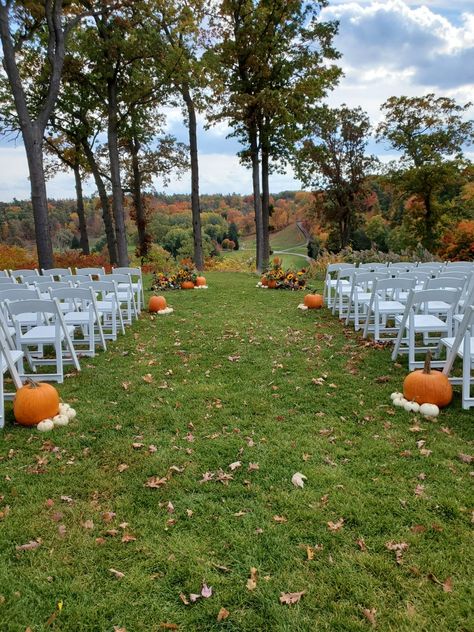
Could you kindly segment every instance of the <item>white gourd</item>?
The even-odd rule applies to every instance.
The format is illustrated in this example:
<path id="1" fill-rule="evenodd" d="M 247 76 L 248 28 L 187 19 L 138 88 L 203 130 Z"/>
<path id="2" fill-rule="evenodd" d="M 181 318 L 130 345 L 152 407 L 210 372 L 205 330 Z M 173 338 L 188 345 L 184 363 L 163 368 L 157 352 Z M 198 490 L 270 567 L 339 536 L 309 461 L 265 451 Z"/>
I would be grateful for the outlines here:
<path id="1" fill-rule="evenodd" d="M 419 412 L 426 417 L 437 417 L 439 414 L 439 409 L 437 405 L 433 404 L 425 403 L 420 406 L 420 410 Z"/>
<path id="2" fill-rule="evenodd" d="M 403 398 L 397 398 L 393 400 L 393 405 L 396 407 L 403 407 L 404 405 L 404 403 Z"/>
<path id="3" fill-rule="evenodd" d="M 403 394 L 399 392 L 393 392 L 390 396 L 391 400 L 394 401 L 395 399 L 399 399 L 403 397 Z"/>
<path id="4" fill-rule="evenodd" d="M 66 415 L 61 414 L 57 415 L 53 418 L 53 422 L 55 426 L 64 426 L 68 424 L 69 423 L 69 419 L 67 415 Z"/>
<path id="5" fill-rule="evenodd" d="M 77 414 L 75 409 L 74 409 L 70 407 L 67 411 L 66 414 L 68 418 L 69 421 L 75 418 Z"/>
<path id="6" fill-rule="evenodd" d="M 404 405 L 404 409 L 408 412 L 418 412 L 420 407 L 418 403 L 413 401 L 407 401 Z"/>
<path id="7" fill-rule="evenodd" d="M 47 432 L 53 430 L 54 426 L 53 420 L 49 419 L 45 419 L 37 424 L 37 430 L 40 432 Z"/>

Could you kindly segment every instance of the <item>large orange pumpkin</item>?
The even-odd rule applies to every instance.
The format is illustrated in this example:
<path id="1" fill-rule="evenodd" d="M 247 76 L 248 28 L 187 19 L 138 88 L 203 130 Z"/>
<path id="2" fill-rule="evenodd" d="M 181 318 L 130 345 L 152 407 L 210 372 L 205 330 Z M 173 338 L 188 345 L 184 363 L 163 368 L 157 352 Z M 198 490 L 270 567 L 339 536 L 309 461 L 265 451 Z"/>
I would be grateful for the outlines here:
<path id="1" fill-rule="evenodd" d="M 42 420 L 56 416 L 59 412 L 59 396 L 57 391 L 52 385 L 45 383 L 30 381 L 18 390 L 15 396 L 13 407 L 14 415 L 17 422 L 22 425 L 31 426 L 38 424 Z"/>
<path id="2" fill-rule="evenodd" d="M 181 288 L 186 290 L 195 288 L 194 287 L 194 283 L 191 281 L 185 281 L 181 283 Z"/>
<path id="3" fill-rule="evenodd" d="M 204 276 L 198 276 L 196 279 L 196 286 L 207 286 L 206 279 Z"/>
<path id="4" fill-rule="evenodd" d="M 403 393 L 405 398 L 409 401 L 414 401 L 421 405 L 427 403 L 436 405 L 441 408 L 447 406 L 451 402 L 453 395 L 452 387 L 446 375 L 436 370 L 432 371 L 430 367 L 431 358 L 431 354 L 429 351 L 426 356 L 424 369 L 420 370 L 416 370 L 407 375 L 403 384 Z"/>
<path id="5" fill-rule="evenodd" d="M 153 296 L 149 299 L 148 308 L 149 312 L 157 312 L 162 310 L 166 308 L 167 307 L 167 303 L 166 299 L 162 296 Z"/>
<path id="6" fill-rule="evenodd" d="M 319 309 L 323 307 L 324 301 L 323 296 L 319 294 L 307 294 L 304 298 L 304 305 L 310 309 Z"/>
<path id="7" fill-rule="evenodd" d="M 262 286 L 268 286 L 268 278 L 267 280 L 266 276 L 262 276 L 261 278 L 261 282 Z"/>
<path id="8" fill-rule="evenodd" d="M 268 280 L 268 288 L 271 289 L 276 289 L 277 285 L 277 284 L 276 280 L 272 279 L 270 280 Z"/>

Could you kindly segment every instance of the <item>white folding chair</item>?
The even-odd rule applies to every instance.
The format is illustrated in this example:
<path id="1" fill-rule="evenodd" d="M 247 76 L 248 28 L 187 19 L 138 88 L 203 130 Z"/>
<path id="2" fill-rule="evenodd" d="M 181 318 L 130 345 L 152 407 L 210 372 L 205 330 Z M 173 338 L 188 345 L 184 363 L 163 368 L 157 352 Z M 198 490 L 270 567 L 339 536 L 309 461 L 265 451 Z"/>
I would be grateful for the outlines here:
<path id="1" fill-rule="evenodd" d="M 35 286 L 19 287 L 17 284 L 6 289 L 0 289 L 0 309 L 3 311 L 9 325 L 12 325 L 8 311 L 6 309 L 6 300 L 14 301 L 31 300 L 29 299 L 41 298 L 38 290 Z M 35 313 L 30 315 L 25 313 L 17 318 L 23 327 L 33 326 L 36 323 L 37 317 Z"/>
<path id="2" fill-rule="evenodd" d="M 63 288 L 67 288 L 71 287 L 71 283 L 64 281 L 51 281 L 37 281 L 33 284 L 39 291 L 41 298 L 46 300 L 50 298 L 49 289 L 52 288 L 56 289 Z"/>
<path id="3" fill-rule="evenodd" d="M 342 319 L 346 308 L 347 308 L 352 288 L 353 277 L 356 272 L 356 268 L 341 268 L 337 273 L 335 289 L 335 294 L 332 306 L 332 314 L 335 314 L 337 309 L 340 320 Z"/>
<path id="4" fill-rule="evenodd" d="M 61 280 L 64 282 L 69 282 L 72 286 L 76 286 L 80 284 L 85 283 L 92 279 L 90 275 L 82 274 L 68 274 L 63 276 Z"/>
<path id="5" fill-rule="evenodd" d="M 323 294 L 325 303 L 329 309 L 333 306 L 333 290 L 335 290 L 337 283 L 337 274 L 339 270 L 344 269 L 355 268 L 355 264 L 336 263 L 334 264 L 330 264 L 327 266 Z"/>
<path id="6" fill-rule="evenodd" d="M 102 323 L 102 327 L 105 339 L 115 341 L 117 338 L 118 322 L 122 333 L 125 334 L 125 329 L 117 289 L 117 284 L 113 281 L 100 281 L 90 280 L 78 286 L 91 288 L 96 298 L 96 304 L 98 312 L 103 315 L 104 319 Z"/>
<path id="7" fill-rule="evenodd" d="M 87 355 L 91 357 L 95 357 L 95 351 L 96 343 L 100 344 L 105 351 L 106 349 L 106 344 L 102 328 L 102 316 L 99 314 L 94 294 L 91 288 L 83 287 L 79 287 L 71 288 L 70 286 L 65 288 L 50 288 L 50 298 L 58 300 L 60 308 L 64 315 L 64 321 L 66 325 L 73 325 L 77 328 L 71 335 L 71 340 L 79 355 Z M 77 338 L 76 333 L 80 328 L 83 338 Z M 89 347 L 85 350 L 83 349 L 84 345 Z"/>
<path id="8" fill-rule="evenodd" d="M 6 306 L 15 327 L 15 341 L 18 348 L 31 351 L 32 347 L 41 348 L 45 346 L 52 346 L 55 351 L 55 358 L 46 358 L 44 354 L 30 355 L 33 366 L 34 377 L 62 383 L 64 379 L 64 372 L 63 368 L 65 363 L 72 363 L 77 371 L 81 370 L 71 338 L 75 326 L 64 323 L 64 318 L 56 299 L 48 300 L 34 299 L 11 302 L 6 300 Z M 30 314 L 34 313 L 37 317 L 37 323 L 24 333 L 18 316 L 25 313 Z M 37 374 L 36 369 L 38 365 L 43 366 L 52 365 L 56 366 L 56 373 Z"/>
<path id="9" fill-rule="evenodd" d="M 448 337 L 452 335 L 453 327 L 453 316 L 460 294 L 460 290 L 452 289 L 431 289 L 433 290 L 410 291 L 403 315 L 395 316 L 395 322 L 399 329 L 392 355 L 392 360 L 395 361 L 399 353 L 408 353 L 409 366 L 410 370 L 423 366 L 424 362 L 416 360 L 416 353 L 436 350 L 438 344 L 441 337 Z M 437 315 L 428 313 L 429 302 L 442 301 L 449 304 L 449 309 L 443 314 L 445 321 Z M 416 335 L 423 335 L 423 345 L 416 345 Z M 441 366 L 440 361 L 433 361 L 432 366 Z"/>
<path id="10" fill-rule="evenodd" d="M 14 285 L 16 284 L 16 280 L 14 277 L 4 276 L 0 276 L 0 287 L 4 286 Z"/>
<path id="11" fill-rule="evenodd" d="M 115 281 L 117 287 L 116 298 L 118 298 L 120 305 L 124 305 L 127 307 L 122 308 L 122 316 L 124 324 L 132 324 L 134 318 L 138 318 L 138 312 L 135 300 L 135 293 L 132 285 L 132 281 L 130 275 L 126 274 L 113 273 L 106 275 L 102 275 L 99 280 L 104 281 Z M 110 297 L 106 296 L 106 300 Z"/>
<path id="12" fill-rule="evenodd" d="M 367 316 L 364 324 L 363 337 L 366 339 L 371 331 L 374 335 L 374 341 L 387 340 L 392 340 L 388 336 L 382 337 L 382 333 L 394 333 L 398 332 L 398 327 L 394 326 L 388 326 L 389 321 L 395 321 L 395 317 L 405 312 L 405 304 L 398 298 L 401 293 L 407 294 L 415 287 L 416 279 L 410 279 L 393 278 L 387 279 L 382 279 L 375 280 L 372 291 L 367 312 Z"/>
<path id="13" fill-rule="evenodd" d="M 462 320 L 455 337 L 442 338 L 439 344 L 447 348 L 447 356 L 443 371 L 453 384 L 462 384 L 462 409 L 468 409 L 474 406 L 474 395 L 471 395 L 471 388 L 474 383 L 474 376 L 471 374 L 474 367 L 474 305 L 467 306 Z M 454 363 L 457 357 L 462 358 L 462 378 L 449 377 L 451 371 Z"/>
<path id="14" fill-rule="evenodd" d="M 132 287 L 135 293 L 135 300 L 138 312 L 139 314 L 144 304 L 144 295 L 143 280 L 142 271 L 140 267 L 117 267 L 112 270 L 112 274 L 126 274 L 130 276 L 132 284 Z M 120 283 L 118 286 L 119 293 L 122 288 Z"/>
<path id="15" fill-rule="evenodd" d="M 4 375 L 9 372 L 15 387 L 17 389 L 22 387 L 21 375 L 23 374 L 23 367 L 22 362 L 24 353 L 20 350 L 12 349 L 8 343 L 3 330 L 0 325 L 0 429 L 4 427 L 5 419 L 5 414 L 4 401 L 13 399 L 16 392 L 6 392 L 4 385 Z"/>

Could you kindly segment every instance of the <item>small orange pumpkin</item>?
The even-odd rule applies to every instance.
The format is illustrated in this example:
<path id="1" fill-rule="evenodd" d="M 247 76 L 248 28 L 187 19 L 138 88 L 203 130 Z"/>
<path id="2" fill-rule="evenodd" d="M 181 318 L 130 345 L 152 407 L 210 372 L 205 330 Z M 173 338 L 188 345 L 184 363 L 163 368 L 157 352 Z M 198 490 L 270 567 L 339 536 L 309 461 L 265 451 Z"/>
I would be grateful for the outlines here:
<path id="1" fill-rule="evenodd" d="M 28 382 L 18 390 L 15 396 L 13 407 L 14 415 L 17 422 L 22 425 L 29 426 L 37 425 L 42 420 L 56 416 L 59 412 L 59 396 L 57 391 L 51 384 L 28 380 Z"/>
<path id="2" fill-rule="evenodd" d="M 261 282 L 262 286 L 263 286 L 267 287 L 268 285 L 268 278 L 267 280 L 266 276 L 262 276 L 261 278 Z"/>
<path id="3" fill-rule="evenodd" d="M 167 303 L 166 299 L 162 296 L 153 296 L 149 299 L 148 308 L 149 312 L 157 312 L 162 310 L 166 308 L 167 307 Z"/>
<path id="4" fill-rule="evenodd" d="M 185 281 L 181 283 L 181 288 L 186 290 L 193 289 L 194 287 L 194 283 L 191 281 Z"/>
<path id="5" fill-rule="evenodd" d="M 274 266 L 280 266 L 282 262 L 282 259 L 279 257 L 277 256 L 273 258 L 273 262 Z"/>
<path id="6" fill-rule="evenodd" d="M 425 359 L 425 364 L 423 370 L 416 370 L 407 375 L 403 384 L 403 393 L 405 398 L 409 401 L 414 401 L 421 405 L 427 403 L 436 405 L 440 408 L 445 407 L 451 402 L 453 395 L 452 385 L 446 375 L 436 370 L 432 371 L 430 367 L 432 353 L 428 352 Z"/>
<path id="7" fill-rule="evenodd" d="M 304 305 L 310 309 L 319 309 L 323 307 L 324 301 L 323 296 L 319 294 L 307 294 L 304 298 Z"/>
<path id="8" fill-rule="evenodd" d="M 207 286 L 206 279 L 204 276 L 198 276 L 196 279 L 196 286 L 200 287 L 201 286 Z"/>
<path id="9" fill-rule="evenodd" d="M 271 289 L 276 289 L 277 285 L 277 284 L 276 280 L 272 279 L 270 280 L 268 280 L 268 288 Z"/>

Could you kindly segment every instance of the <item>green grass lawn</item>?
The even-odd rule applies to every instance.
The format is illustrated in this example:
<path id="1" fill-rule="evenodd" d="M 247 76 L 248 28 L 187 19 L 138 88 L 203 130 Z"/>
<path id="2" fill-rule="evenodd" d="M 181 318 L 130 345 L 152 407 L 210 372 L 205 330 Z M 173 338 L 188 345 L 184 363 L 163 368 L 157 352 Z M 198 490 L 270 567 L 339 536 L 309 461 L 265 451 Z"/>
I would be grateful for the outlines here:
<path id="1" fill-rule="evenodd" d="M 351 631 L 375 629 L 386 631 L 472 631 L 472 466 L 461 461 L 458 454 L 472 454 L 473 413 L 460 410 L 459 393 L 435 423 L 390 407 L 389 393 L 400 388 L 407 368 L 391 363 L 388 351 L 368 345 L 324 310 L 304 312 L 295 309 L 303 294 L 255 289 L 256 278 L 246 274 L 207 273 L 209 291 L 169 292 L 166 298 L 176 311 L 169 317 L 152 317 L 146 313 L 104 354 L 82 361 L 83 371 L 58 387 L 64 400 L 73 404 L 79 413 L 70 425 L 46 435 L 13 425 L 10 408 L 6 427 L 0 437 L 0 629 L 4 632 L 44 631 L 157 632 L 161 629 L 251 631 Z M 304 592 L 298 604 L 280 604 L 280 594 Z M 203 584 L 212 587 L 212 596 L 190 603 L 190 594 L 199 593 Z M 294 486 L 290 480 L 297 471 L 307 476 L 303 490 Z M 404 548 L 399 564 L 388 542 Z M 40 543 L 32 550 L 16 550 L 30 541 Z M 256 582 L 248 584 L 252 568 L 256 569 Z M 217 621 L 222 607 L 229 616 Z"/>

